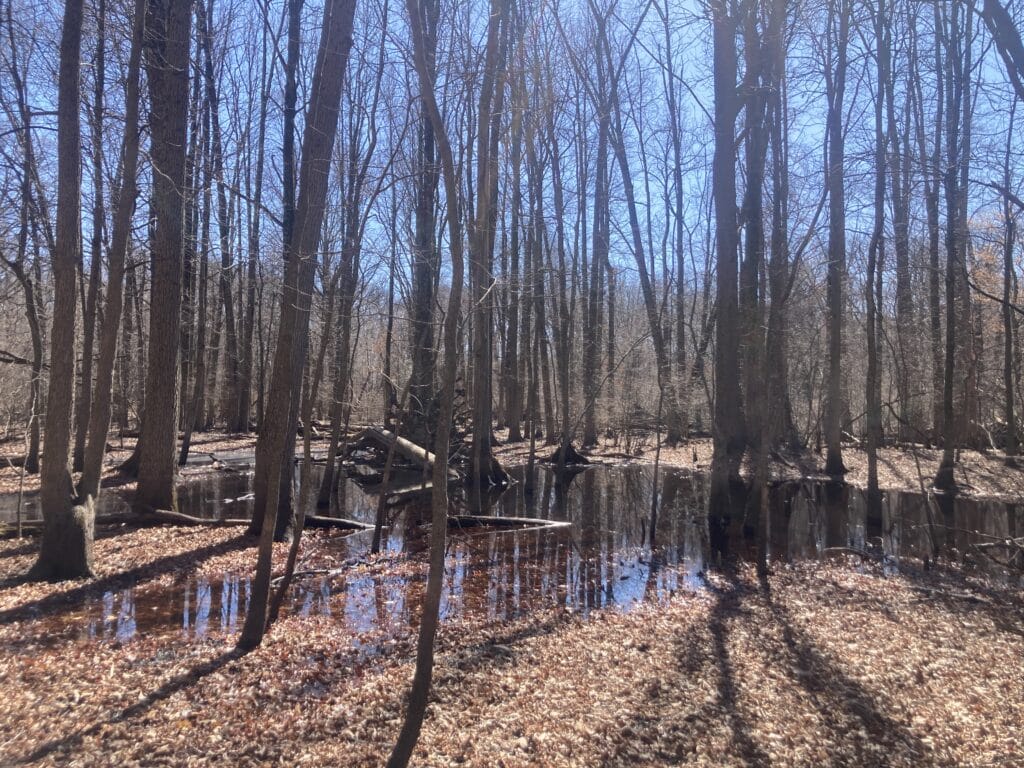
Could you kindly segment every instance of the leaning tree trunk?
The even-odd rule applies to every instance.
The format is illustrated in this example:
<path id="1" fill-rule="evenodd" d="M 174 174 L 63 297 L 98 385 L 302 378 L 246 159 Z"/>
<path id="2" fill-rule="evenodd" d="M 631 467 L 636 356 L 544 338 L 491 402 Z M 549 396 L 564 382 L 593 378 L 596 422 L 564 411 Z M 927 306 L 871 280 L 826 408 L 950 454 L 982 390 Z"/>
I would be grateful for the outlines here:
<path id="1" fill-rule="evenodd" d="M 290 245 L 287 253 L 285 282 L 282 294 L 277 344 L 268 399 L 274 404 L 264 414 L 257 471 L 266 473 L 267 480 L 256 575 L 253 583 L 250 605 L 238 644 L 240 649 L 249 650 L 259 645 L 264 636 L 270 583 L 272 547 L 277 523 L 281 476 L 280 469 L 282 458 L 294 444 L 294 429 L 290 429 L 291 409 L 284 406 L 293 402 L 298 383 L 295 376 L 295 361 L 305 359 L 309 333 L 309 314 L 317 254 L 325 210 L 330 164 L 336 135 L 342 85 L 351 44 L 355 0 L 329 0 L 325 3 L 323 29 L 311 89 L 311 99 L 306 117 L 302 148 L 298 196 Z"/>
<path id="2" fill-rule="evenodd" d="M 76 500 L 69 463 L 75 364 L 76 270 L 81 245 L 80 234 L 81 155 L 79 105 L 80 59 L 83 8 L 83 0 L 66 0 L 61 38 L 58 81 L 58 194 L 55 249 L 52 255 L 52 268 L 54 284 L 50 362 L 50 376 L 45 425 L 46 449 L 42 462 L 40 496 L 44 525 L 39 557 L 29 574 L 30 579 L 66 579 L 93 575 L 93 548 L 94 508 L 89 498 L 81 505 Z"/>
<path id="3" fill-rule="evenodd" d="M 443 386 L 434 452 L 437 459 L 433 464 L 430 563 L 417 644 L 416 666 L 404 724 L 388 761 L 388 768 L 404 768 L 409 762 L 422 726 L 432 682 L 434 643 L 439 617 L 443 580 L 448 507 L 447 462 L 440 459 L 448 456 L 456 379 L 458 348 L 458 330 L 464 272 L 459 200 L 454 162 L 442 118 L 435 100 L 432 81 L 427 70 L 422 30 L 415 20 L 419 19 L 416 0 L 406 0 L 411 21 L 415 61 L 421 92 L 437 137 L 446 190 L 452 282 L 444 325 L 445 358 L 443 372 Z"/>

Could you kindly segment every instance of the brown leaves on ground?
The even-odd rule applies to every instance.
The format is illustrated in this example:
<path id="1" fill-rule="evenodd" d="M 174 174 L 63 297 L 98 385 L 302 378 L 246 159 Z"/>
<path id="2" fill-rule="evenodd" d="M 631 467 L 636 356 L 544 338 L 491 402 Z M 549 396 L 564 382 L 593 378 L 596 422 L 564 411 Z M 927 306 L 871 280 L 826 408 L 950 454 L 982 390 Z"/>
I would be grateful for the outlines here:
<path id="1" fill-rule="evenodd" d="M 763 584 L 746 568 L 710 576 L 708 590 L 624 613 L 609 609 L 586 620 L 554 608 L 498 625 L 471 616 L 441 628 L 434 693 L 414 764 L 431 766 L 712 765 L 905 765 L 1022 764 L 1024 756 L 1019 738 L 1024 715 L 1024 604 L 1020 592 L 972 581 L 956 571 L 890 578 L 838 564 L 780 568 Z M 101 539 L 99 563 L 119 563 L 94 583 L 5 586 L 0 592 L 0 692 L 0 765 L 382 765 L 397 733 L 412 669 L 415 626 L 366 664 L 360 640 L 330 616 L 281 618 L 263 647 L 243 658 L 233 656 L 231 637 L 144 636 L 124 644 L 46 637 L 54 616 L 73 609 L 77 599 L 127 572 L 144 579 L 179 578 L 198 569 L 251 571 L 253 549 L 232 544 L 237 530 L 147 529 Z M 31 545 L 4 541 L 0 546 L 0 578 L 15 575 L 30 562 Z M 360 568 L 420 568 L 423 564 L 378 560 Z"/>

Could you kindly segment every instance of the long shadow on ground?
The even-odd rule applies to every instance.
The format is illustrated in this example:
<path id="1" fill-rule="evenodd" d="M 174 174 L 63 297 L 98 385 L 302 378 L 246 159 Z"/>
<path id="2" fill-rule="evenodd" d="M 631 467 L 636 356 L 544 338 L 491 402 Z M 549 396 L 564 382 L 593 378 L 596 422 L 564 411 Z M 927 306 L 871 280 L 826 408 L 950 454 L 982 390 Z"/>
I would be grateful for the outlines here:
<path id="1" fill-rule="evenodd" d="M 730 654 L 730 623 L 746 618 L 755 623 L 764 621 L 764 608 L 768 608 L 769 623 L 753 629 L 748 641 L 807 695 L 835 742 L 822 745 L 841 763 L 840 750 L 856 765 L 883 765 L 927 762 L 928 749 L 903 724 L 887 716 L 869 692 L 832 661 L 794 623 L 787 609 L 774 600 L 766 582 L 759 588 L 741 583 L 734 575 L 726 572 L 729 582 L 724 588 L 709 587 L 717 598 L 707 622 L 694 625 L 670 639 L 678 661 L 679 680 L 652 680 L 626 731 L 628 740 L 603 762 L 606 766 L 633 764 L 639 750 L 645 759 L 653 758 L 671 763 L 686 759 L 709 728 L 728 726 L 730 746 L 727 758 L 741 759 L 750 766 L 770 766 L 771 758 L 753 734 L 749 717 L 742 710 L 743 686 L 751 684 L 738 675 Z M 704 699 L 699 685 L 689 686 L 687 681 L 698 681 L 703 677 L 717 679 L 716 695 Z M 785 729 L 788 723 L 779 723 L 777 727 Z M 692 688 L 692 698 L 684 692 Z"/>
<path id="2" fill-rule="evenodd" d="M 52 740 L 43 744 L 17 761 L 17 765 L 35 762 L 56 752 L 67 753 L 79 746 L 83 741 L 102 732 L 109 725 L 137 718 L 145 713 L 154 706 L 177 693 L 193 686 L 207 676 L 218 671 L 243 654 L 233 650 L 201 663 L 189 670 L 171 678 L 156 690 L 147 695 L 139 701 L 109 718 L 61 738 Z"/>

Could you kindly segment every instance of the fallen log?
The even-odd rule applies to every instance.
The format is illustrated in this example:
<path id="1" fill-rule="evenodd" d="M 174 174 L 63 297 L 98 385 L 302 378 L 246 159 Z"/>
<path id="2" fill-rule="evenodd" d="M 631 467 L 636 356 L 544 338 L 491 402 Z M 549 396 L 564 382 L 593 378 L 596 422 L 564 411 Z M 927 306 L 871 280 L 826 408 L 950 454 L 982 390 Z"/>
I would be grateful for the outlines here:
<path id="1" fill-rule="evenodd" d="M 387 451 L 393 447 L 394 451 L 410 461 L 428 469 L 433 467 L 435 460 L 435 455 L 424 448 L 403 437 L 396 435 L 389 430 L 373 427 L 362 431 L 359 437 L 376 445 L 381 449 Z M 449 476 L 458 477 L 454 469 L 448 468 Z"/>
<path id="2" fill-rule="evenodd" d="M 372 529 L 374 525 L 348 519 L 313 515 L 306 515 L 304 524 L 306 528 L 339 528 L 345 530 L 359 531 Z"/>
<path id="3" fill-rule="evenodd" d="M 491 526 L 496 527 L 513 528 L 525 526 L 541 528 L 554 528 L 567 527 L 572 524 L 567 521 L 555 521 L 536 518 L 514 517 L 504 517 L 485 515 L 449 515 L 448 520 L 449 527 L 462 528 L 467 528 Z"/>
<path id="4" fill-rule="evenodd" d="M 206 519 L 167 510 L 159 510 L 139 516 L 140 521 L 150 521 L 156 524 L 185 525 L 232 526 L 247 526 L 252 522 L 247 518 L 236 518 Z M 347 530 L 362 530 L 373 527 L 365 523 L 342 518 L 335 518 L 311 515 L 306 515 L 305 520 L 305 528 L 339 528 Z M 133 522 L 132 518 L 121 518 L 127 522 Z"/>
<path id="5" fill-rule="evenodd" d="M 154 510 L 150 512 L 145 512 L 133 517 L 117 516 L 109 516 L 97 517 L 96 524 L 123 523 L 137 525 L 161 525 L 198 526 L 202 525 L 215 527 L 226 526 L 247 526 L 252 522 L 247 518 L 201 518 L 170 510 Z"/>
<path id="6" fill-rule="evenodd" d="M 390 505 L 395 505 L 418 498 L 431 493 L 433 485 L 430 482 L 422 483 L 396 488 L 387 492 L 387 500 Z"/>

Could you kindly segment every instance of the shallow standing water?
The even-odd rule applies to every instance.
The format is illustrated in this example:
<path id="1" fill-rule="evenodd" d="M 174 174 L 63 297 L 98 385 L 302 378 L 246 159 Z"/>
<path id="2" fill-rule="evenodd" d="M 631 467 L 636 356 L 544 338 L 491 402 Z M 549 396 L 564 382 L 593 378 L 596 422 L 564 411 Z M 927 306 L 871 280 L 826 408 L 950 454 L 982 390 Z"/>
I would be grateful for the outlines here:
<path id="1" fill-rule="evenodd" d="M 547 468 L 537 468 L 531 490 L 523 467 L 513 472 L 515 483 L 472 507 L 459 498 L 456 512 L 568 522 L 564 527 L 521 529 L 474 528 L 450 531 L 442 612 L 444 621 L 471 619 L 496 622 L 553 605 L 586 616 L 592 609 L 611 606 L 625 611 L 643 601 L 663 601 L 677 592 L 701 590 L 704 572 L 724 559 L 753 557 L 754 540 L 745 534 L 744 499 L 739 493 L 726 526 L 709 526 L 707 477 L 699 474 L 644 465 L 596 467 L 560 478 Z M 772 559 L 794 561 L 823 558 L 838 550 L 873 550 L 883 554 L 887 569 L 897 569 L 903 557 L 921 558 L 936 550 L 1002 580 L 1021 579 L 999 565 L 1000 548 L 975 549 L 975 544 L 1024 534 L 1024 506 L 966 500 L 931 500 L 919 494 L 885 493 L 881 519 L 868 519 L 863 493 L 849 487 L 814 483 L 785 483 L 771 487 L 768 550 Z M 173 586 L 140 584 L 110 591 L 58 616 L 53 631 L 60 636 L 126 642 L 141 633 L 195 637 L 238 632 L 249 600 L 250 575 L 229 573 L 217 578 L 193 577 Z M 423 586 L 423 574 L 407 575 L 412 569 L 369 569 L 358 566 L 369 550 L 369 533 L 325 537 L 313 531 L 309 543 L 349 566 L 333 576 L 313 575 L 296 580 L 285 610 L 303 615 L 320 614 L 342 623 L 366 657 L 415 629 Z M 213 518 L 246 517 L 252 512 L 250 471 L 213 472 L 183 483 L 179 489 L 181 512 Z M 389 553 L 423 557 L 427 545 L 426 499 L 390 508 L 386 547 Z M 372 523 L 378 497 L 345 479 L 333 498 L 330 514 Z M 106 514 L 127 507 L 128 499 L 114 489 L 104 492 Z M 314 466 L 314 481 L 323 469 Z"/>

